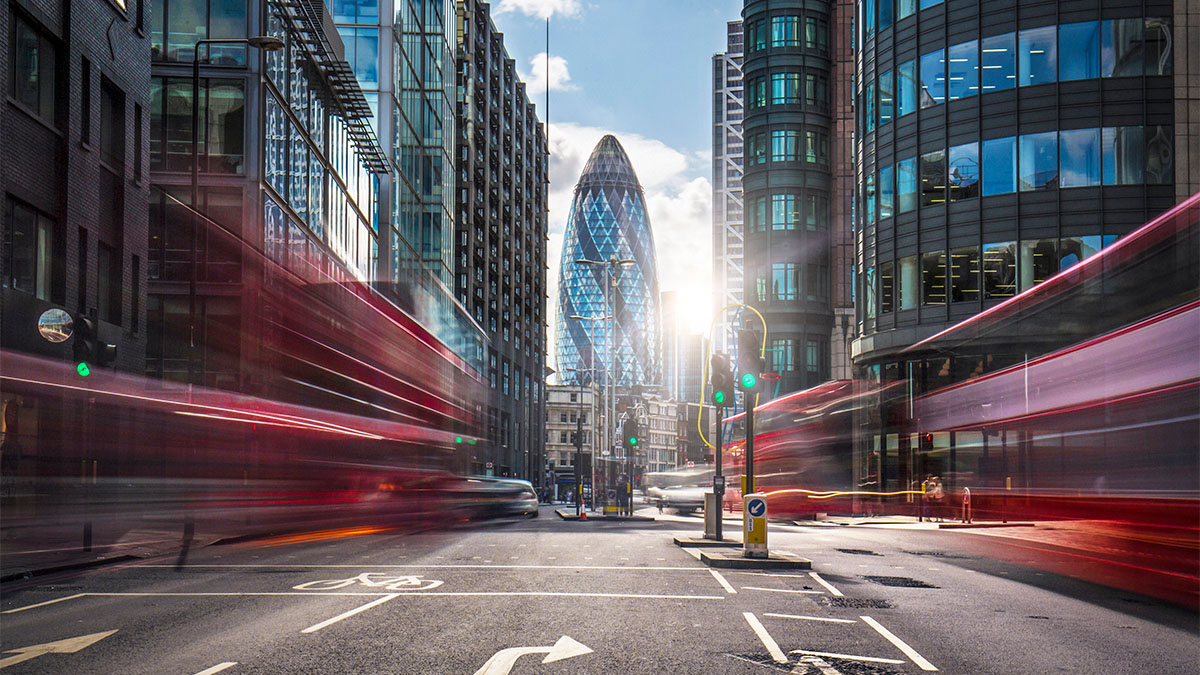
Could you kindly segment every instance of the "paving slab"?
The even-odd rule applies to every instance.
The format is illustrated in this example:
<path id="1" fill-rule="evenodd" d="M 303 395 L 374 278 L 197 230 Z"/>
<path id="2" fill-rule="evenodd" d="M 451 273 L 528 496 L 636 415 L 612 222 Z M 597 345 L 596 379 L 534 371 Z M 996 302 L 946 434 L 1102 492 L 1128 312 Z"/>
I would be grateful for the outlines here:
<path id="1" fill-rule="evenodd" d="M 699 559 L 705 564 L 714 568 L 741 569 L 803 569 L 807 570 L 812 568 L 812 561 L 789 552 L 777 551 L 771 551 L 768 558 L 749 558 L 743 557 L 742 552 L 735 549 L 721 548 L 699 549 Z"/>

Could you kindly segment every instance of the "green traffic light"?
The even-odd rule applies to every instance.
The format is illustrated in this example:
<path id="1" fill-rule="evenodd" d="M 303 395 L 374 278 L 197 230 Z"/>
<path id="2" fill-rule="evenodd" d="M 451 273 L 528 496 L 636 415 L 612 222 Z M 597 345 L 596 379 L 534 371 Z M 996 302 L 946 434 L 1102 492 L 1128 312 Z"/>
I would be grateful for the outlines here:
<path id="1" fill-rule="evenodd" d="M 715 403 L 719 404 L 723 404 L 725 401 L 725 393 L 722 391 L 715 391 L 713 396 Z"/>
<path id="2" fill-rule="evenodd" d="M 634 446 L 636 446 L 639 440 L 635 437 L 631 437 L 629 440 L 629 445 Z"/>
<path id="3" fill-rule="evenodd" d="M 459 444 L 463 443 L 463 439 L 460 435 L 459 437 L 456 437 L 455 442 Z"/>
<path id="4" fill-rule="evenodd" d="M 756 385 L 756 378 L 754 374 L 750 373 L 744 373 L 741 377 L 741 382 L 743 387 L 747 389 L 752 388 Z"/>
<path id="5" fill-rule="evenodd" d="M 86 377 L 90 375 L 90 368 L 86 362 L 79 362 L 76 369 L 79 375 L 83 377 Z"/>

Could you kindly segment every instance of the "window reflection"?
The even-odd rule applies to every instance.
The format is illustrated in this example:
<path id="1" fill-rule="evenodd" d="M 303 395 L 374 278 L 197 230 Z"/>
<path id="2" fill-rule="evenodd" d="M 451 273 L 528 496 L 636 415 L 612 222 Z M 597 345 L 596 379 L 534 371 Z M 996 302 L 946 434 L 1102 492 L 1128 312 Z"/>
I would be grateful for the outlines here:
<path id="1" fill-rule="evenodd" d="M 799 16 L 776 16 L 771 18 L 771 46 L 776 47 L 799 46 Z"/>
<path id="2" fill-rule="evenodd" d="M 915 60 L 911 60 L 901 64 L 897 70 L 897 116 L 902 116 L 916 111 L 916 93 L 917 89 L 915 75 Z"/>
<path id="3" fill-rule="evenodd" d="M 865 219 L 868 224 L 875 222 L 876 212 L 876 180 L 874 172 L 867 172 L 865 183 L 865 192 L 866 208 Z"/>
<path id="4" fill-rule="evenodd" d="M 1066 56 L 1059 64 L 1059 80 L 1066 81 L 1100 77 L 1100 23 L 1095 21 L 1065 24 L 1059 26 L 1059 44 L 1070 51 L 1063 51 Z"/>
<path id="5" fill-rule="evenodd" d="M 864 292 L 863 294 L 866 320 L 875 318 L 878 299 L 877 294 L 877 282 L 875 274 L 877 272 L 873 266 L 865 269 L 864 282 Z"/>
<path id="6" fill-rule="evenodd" d="M 773 73 L 771 77 L 771 103 L 775 105 L 800 103 L 800 74 L 793 72 Z"/>
<path id="7" fill-rule="evenodd" d="M 1171 52 L 1172 38 L 1170 20 L 1159 18 L 1144 18 L 1145 75 L 1171 75 L 1173 71 L 1172 66 L 1173 57 Z"/>
<path id="8" fill-rule="evenodd" d="M 950 101 L 974 95 L 979 93 L 978 45 L 978 41 L 971 41 L 949 47 L 948 74 L 948 95 Z"/>
<path id="9" fill-rule="evenodd" d="M 1018 70 L 1020 86 L 1028 86 L 1052 82 L 1056 79 L 1056 62 L 1057 48 L 1056 31 L 1054 25 L 1030 29 L 1020 31 L 1018 42 Z"/>
<path id="10" fill-rule="evenodd" d="M 943 305 L 946 301 L 946 254 L 944 250 L 922 253 L 922 302 L 924 306 L 935 305 Z"/>
<path id="11" fill-rule="evenodd" d="M 886 166 L 879 169 L 879 219 L 892 217 L 894 213 L 894 189 L 893 176 L 894 170 L 892 166 Z"/>
<path id="12" fill-rule="evenodd" d="M 1146 142 L 1146 167 L 1145 182 L 1149 184 L 1169 184 L 1173 182 L 1173 171 L 1174 139 L 1170 126 L 1149 126 L 1145 128 Z"/>
<path id="13" fill-rule="evenodd" d="M 1015 86 L 1016 80 L 1016 37 L 1013 32 L 981 39 L 981 92 L 986 92 L 1003 90 Z"/>
<path id="14" fill-rule="evenodd" d="M 773 194 L 771 198 L 772 218 L 772 230 L 795 230 L 799 216 L 795 194 L 786 193 L 784 194 Z"/>
<path id="15" fill-rule="evenodd" d="M 979 248 L 975 246 L 952 248 L 951 255 L 951 302 L 974 301 L 979 299 L 979 278 L 980 274 L 979 257 Z"/>
<path id="16" fill-rule="evenodd" d="M 899 307 L 902 310 L 914 309 L 917 305 L 919 292 L 919 281 L 917 255 L 911 255 L 899 259 L 899 275 L 897 281 L 897 292 Z"/>
<path id="17" fill-rule="evenodd" d="M 1037 239 L 1033 240 L 1021 240 L 1020 259 L 1018 267 L 1020 282 L 1019 290 L 1024 291 L 1054 275 L 1058 270 L 1058 259 L 1056 253 L 1057 239 Z"/>
<path id="18" fill-rule="evenodd" d="M 880 125 L 886 124 L 892 120 L 895 113 L 895 108 L 894 83 L 891 70 L 884 72 L 879 79 L 879 121 Z"/>
<path id="19" fill-rule="evenodd" d="M 982 154 L 983 162 L 982 195 L 989 195 L 1016 192 L 1017 149 L 1015 136 L 983 141 Z"/>
<path id="20" fill-rule="evenodd" d="M 898 211 L 902 213 L 914 210 L 917 205 L 917 192 L 918 182 L 917 178 L 916 157 L 897 162 L 897 177 Z"/>
<path id="21" fill-rule="evenodd" d="M 874 130 L 876 121 L 875 98 L 875 88 L 874 83 L 868 83 L 865 88 L 864 97 L 864 103 L 866 130 L 869 132 Z"/>
<path id="22" fill-rule="evenodd" d="M 921 87 L 920 108 L 927 108 L 945 101 L 945 69 L 944 50 L 939 50 L 925 54 L 920 57 L 920 69 Z"/>
<path id="23" fill-rule="evenodd" d="M 878 0 L 879 8 L 879 16 L 878 21 L 880 29 L 887 28 L 892 24 L 893 18 L 893 0 Z"/>
<path id="24" fill-rule="evenodd" d="M 979 143 L 969 143 L 949 148 L 948 182 L 951 201 L 971 198 L 979 196 L 980 167 L 979 162 Z"/>
<path id="25" fill-rule="evenodd" d="M 879 265 L 880 291 L 880 312 L 884 314 L 892 312 L 894 307 L 894 297 L 895 281 L 892 262 L 886 262 Z"/>
<path id="26" fill-rule="evenodd" d="M 1064 130 L 1059 132 L 1060 187 L 1096 186 L 1101 184 L 1100 129 L 1084 129 Z"/>
<path id="27" fill-rule="evenodd" d="M 1102 63 L 1101 72 L 1103 77 L 1139 76 L 1145 73 L 1143 44 L 1144 24 L 1143 18 L 1109 20 L 1102 22 Z"/>
<path id="28" fill-rule="evenodd" d="M 783 301 L 796 300 L 798 295 L 798 265 L 793 263 L 773 263 L 772 268 L 772 275 L 771 282 L 773 299 Z"/>
<path id="29" fill-rule="evenodd" d="M 1012 241 L 985 244 L 983 248 L 983 270 L 984 300 L 1007 298 L 1016 294 L 1016 243 Z"/>
<path id="30" fill-rule="evenodd" d="M 896 0 L 896 21 L 907 17 L 915 13 L 916 9 L 916 0 Z"/>
<path id="31" fill-rule="evenodd" d="M 1057 164 L 1057 132 L 1052 131 L 1019 136 L 1019 191 L 1026 191 L 1046 189 L 1057 186 L 1058 171 Z"/>
<path id="32" fill-rule="evenodd" d="M 1107 127 L 1101 129 L 1103 184 L 1110 185 L 1141 184 L 1144 179 L 1144 151 L 1143 128 L 1139 126 Z"/>
<path id="33" fill-rule="evenodd" d="M 940 150 L 921 155 L 920 160 L 921 184 L 921 206 L 927 206 L 944 203 L 946 199 L 945 193 L 946 187 L 946 152 Z"/>
<path id="34" fill-rule="evenodd" d="M 1098 235 L 1067 237 L 1060 239 L 1058 252 L 1059 256 L 1059 270 L 1065 270 L 1100 251 L 1102 244 L 1102 237 Z"/>
<path id="35" fill-rule="evenodd" d="M 822 194 L 808 194 L 806 197 L 806 226 L 808 230 L 813 231 L 820 229 L 824 229 L 828 227 L 828 198 Z"/>

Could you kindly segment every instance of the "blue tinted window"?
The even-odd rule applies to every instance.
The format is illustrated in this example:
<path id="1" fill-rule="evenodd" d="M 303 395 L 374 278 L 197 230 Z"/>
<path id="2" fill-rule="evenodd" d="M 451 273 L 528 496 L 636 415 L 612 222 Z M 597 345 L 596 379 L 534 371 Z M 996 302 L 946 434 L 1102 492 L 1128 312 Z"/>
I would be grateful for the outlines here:
<path id="1" fill-rule="evenodd" d="M 895 105 L 894 84 L 891 70 L 884 72 L 879 79 L 879 121 L 880 125 L 886 124 L 892 120 L 895 114 Z"/>
<path id="2" fill-rule="evenodd" d="M 920 76 L 921 86 L 920 107 L 924 108 L 945 102 L 945 69 L 944 50 L 938 50 L 920 56 Z"/>
<path id="3" fill-rule="evenodd" d="M 1101 130 L 1097 128 L 1087 129 L 1064 130 L 1059 132 L 1060 187 L 1095 186 L 1101 184 Z"/>
<path id="4" fill-rule="evenodd" d="M 1005 137 L 997 139 L 982 141 L 982 195 L 991 195 L 1016 192 L 1016 170 L 1017 162 L 1016 137 Z"/>
<path id="5" fill-rule="evenodd" d="M 874 32 L 875 28 L 875 13 L 876 11 L 875 0 L 864 0 L 863 21 L 865 36 L 869 38 Z"/>
<path id="6" fill-rule="evenodd" d="M 1006 89 L 1016 85 L 1016 36 L 1014 32 L 981 39 L 981 93 Z"/>
<path id="7" fill-rule="evenodd" d="M 1101 33 L 1101 73 L 1103 77 L 1139 76 L 1144 74 L 1144 26 L 1143 19 L 1120 19 L 1103 21 Z"/>
<path id="8" fill-rule="evenodd" d="M 905 18 L 915 13 L 916 9 L 916 0 L 896 0 L 896 20 Z"/>
<path id="9" fill-rule="evenodd" d="M 942 3 L 944 0 L 920 0 L 920 9 L 924 10 L 928 8 Z"/>
<path id="10" fill-rule="evenodd" d="M 892 166 L 886 166 L 879 169 L 879 183 L 878 187 L 879 195 L 879 218 L 881 219 L 893 216 L 895 204 L 894 199 L 895 192 L 893 179 L 894 175 L 894 170 Z"/>
<path id="11" fill-rule="evenodd" d="M 893 19 L 893 0 L 878 0 L 879 8 L 879 29 L 888 28 L 891 24 Z"/>
<path id="12" fill-rule="evenodd" d="M 1144 152 L 1145 148 L 1143 128 L 1138 125 L 1128 127 L 1106 127 L 1101 130 L 1103 183 L 1107 185 L 1140 184 L 1144 181 Z"/>
<path id="13" fill-rule="evenodd" d="M 911 60 L 901 64 L 897 70 L 897 116 L 902 116 L 916 111 L 916 93 L 917 89 L 915 75 L 915 60 Z"/>
<path id="14" fill-rule="evenodd" d="M 980 181 L 979 148 L 979 143 L 969 143 L 951 147 L 949 151 L 948 183 L 951 201 L 971 198 L 979 196 Z"/>
<path id="15" fill-rule="evenodd" d="M 917 204 L 917 188 L 916 157 L 897 162 L 897 182 L 898 212 L 902 213 L 914 210 Z"/>
<path id="16" fill-rule="evenodd" d="M 864 105 L 866 121 L 866 127 L 867 131 L 874 131 L 876 121 L 875 110 L 875 88 L 874 83 L 868 83 L 865 89 L 864 98 Z"/>
<path id="17" fill-rule="evenodd" d="M 1059 30 L 1059 44 L 1066 57 L 1059 62 L 1059 80 L 1074 80 L 1100 77 L 1100 22 L 1092 21 L 1060 25 Z"/>
<path id="18" fill-rule="evenodd" d="M 1057 153 L 1058 147 L 1056 131 L 1039 133 L 1019 136 L 1019 170 L 1018 174 L 1020 191 L 1040 190 L 1057 186 L 1058 170 Z"/>
<path id="19" fill-rule="evenodd" d="M 771 18 L 771 47 L 799 46 L 799 16 L 777 16 Z"/>
<path id="20" fill-rule="evenodd" d="M 948 71 L 948 95 L 950 101 L 979 94 L 978 41 L 971 41 L 966 43 L 955 45 L 949 48 Z"/>
<path id="21" fill-rule="evenodd" d="M 1018 70 L 1020 86 L 1030 86 L 1055 81 L 1057 75 L 1056 66 L 1057 43 L 1055 26 L 1044 27 L 1020 31 L 1018 43 Z"/>
<path id="22" fill-rule="evenodd" d="M 873 171 L 866 174 L 865 197 L 865 219 L 868 224 L 875 222 L 876 216 L 876 178 Z"/>
<path id="23" fill-rule="evenodd" d="M 941 150 L 920 155 L 921 203 L 922 207 L 941 204 L 946 201 L 946 187 L 947 175 L 946 152 Z"/>

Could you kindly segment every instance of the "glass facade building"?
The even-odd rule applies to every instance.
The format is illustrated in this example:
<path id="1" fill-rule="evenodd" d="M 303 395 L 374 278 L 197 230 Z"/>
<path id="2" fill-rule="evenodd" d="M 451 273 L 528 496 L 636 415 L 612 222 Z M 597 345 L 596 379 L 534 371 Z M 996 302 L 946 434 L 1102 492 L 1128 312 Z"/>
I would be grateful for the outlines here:
<path id="1" fill-rule="evenodd" d="M 1040 0 L 921 3 L 858 1 L 855 41 L 857 48 L 855 164 L 857 335 L 852 351 L 859 373 L 874 380 L 911 374 L 918 390 L 953 366 L 947 362 L 898 362 L 899 351 L 1064 270 L 1177 203 L 1175 153 L 1181 142 L 1176 119 L 1174 45 L 1196 43 L 1195 29 L 1176 29 L 1170 1 L 1069 3 Z"/>
<path id="2" fill-rule="evenodd" d="M 566 229 L 559 281 L 559 304 L 557 322 L 557 363 L 561 381 L 573 383 L 586 368 L 611 366 L 612 384 L 621 387 L 661 384 L 661 362 L 659 292 L 655 246 L 641 185 L 624 150 L 616 138 L 606 134 L 595 147 L 577 183 Z M 578 264 L 578 260 L 606 261 L 611 259 L 635 261 L 631 265 L 612 265 L 615 280 L 609 290 L 609 266 Z M 610 309 L 616 321 L 571 319 L 575 316 L 599 319 L 609 316 Z M 611 289 L 611 306 L 605 295 Z"/>

